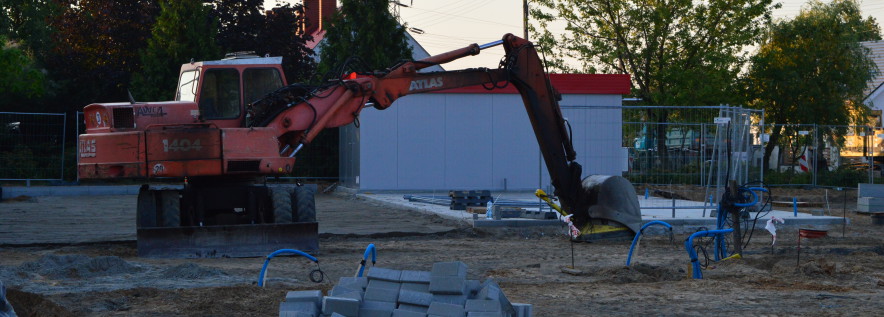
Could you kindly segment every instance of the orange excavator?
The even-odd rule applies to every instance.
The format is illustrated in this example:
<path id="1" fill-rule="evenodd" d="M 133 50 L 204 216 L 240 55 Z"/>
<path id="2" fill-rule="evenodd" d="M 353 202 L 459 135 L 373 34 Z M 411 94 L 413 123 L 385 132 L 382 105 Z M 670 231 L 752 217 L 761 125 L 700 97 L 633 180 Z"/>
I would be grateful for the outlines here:
<path id="1" fill-rule="evenodd" d="M 621 232 L 629 235 L 638 230 L 641 221 L 635 192 L 627 180 L 617 182 L 593 180 L 584 185 L 581 179 L 582 167 L 575 160 L 576 156 L 558 102 L 561 97 L 551 85 L 535 48 L 529 41 L 507 34 L 499 41 L 483 45 L 476 44 L 416 61 L 402 62 L 386 70 L 351 74 L 318 86 L 286 85 L 278 57 L 235 56 L 221 60 L 182 64 L 175 101 L 142 103 L 136 102 L 90 104 L 84 110 L 86 133 L 79 136 L 79 176 L 85 179 L 137 178 L 150 180 L 139 191 L 137 209 L 137 241 L 139 257 L 238 257 L 261 256 L 278 249 L 293 248 L 309 251 L 318 250 L 318 226 L 315 215 L 314 186 L 267 184 L 266 178 L 290 173 L 299 153 L 324 129 L 346 125 L 355 121 L 363 109 L 370 106 L 383 111 L 401 96 L 482 84 L 490 90 L 512 84 L 520 92 L 562 209 L 573 215 L 572 222 L 585 233 L 598 232 L 591 228 L 611 227 L 606 232 Z M 506 54 L 497 70 L 484 68 L 437 72 L 417 72 L 422 69 L 480 53 L 484 49 L 503 44 Z"/>

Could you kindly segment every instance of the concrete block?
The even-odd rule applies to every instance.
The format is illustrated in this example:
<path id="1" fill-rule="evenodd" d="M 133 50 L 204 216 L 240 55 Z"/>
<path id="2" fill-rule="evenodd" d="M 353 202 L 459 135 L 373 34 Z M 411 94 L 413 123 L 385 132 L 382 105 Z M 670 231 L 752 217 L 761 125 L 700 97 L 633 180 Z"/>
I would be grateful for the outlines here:
<path id="1" fill-rule="evenodd" d="M 364 308 L 360 308 L 358 317 L 391 317 L 393 310 L 372 309 Z"/>
<path id="2" fill-rule="evenodd" d="M 860 183 L 858 191 L 858 197 L 879 197 L 884 198 L 884 184 L 868 184 Z"/>
<path id="3" fill-rule="evenodd" d="M 332 295 L 335 297 L 350 298 L 358 300 L 361 303 L 363 300 L 364 293 L 361 291 L 350 291 L 352 292 L 337 294 L 339 295 Z"/>
<path id="4" fill-rule="evenodd" d="M 407 304 L 399 304 L 397 309 L 402 310 L 412 311 L 421 313 L 426 314 L 428 310 L 428 306 L 423 306 Z"/>
<path id="5" fill-rule="evenodd" d="M 352 298 L 348 298 L 329 296 L 323 297 L 323 305 L 322 314 L 330 315 L 333 313 L 337 313 L 345 316 L 352 317 L 358 316 L 359 311 L 360 301 Z"/>
<path id="6" fill-rule="evenodd" d="M 432 276 L 438 276 L 442 275 L 447 276 L 458 276 L 464 278 L 466 277 L 467 270 L 467 266 L 465 263 L 458 261 L 452 262 L 440 262 L 434 263 L 431 273 Z"/>
<path id="7" fill-rule="evenodd" d="M 352 317 L 350 316 L 346 316 L 335 312 L 330 315 L 330 317 Z"/>
<path id="8" fill-rule="evenodd" d="M 466 283 L 466 293 L 471 296 L 474 296 L 480 289 L 482 285 L 480 281 L 476 280 L 467 280 Z"/>
<path id="9" fill-rule="evenodd" d="M 366 300 L 361 303 L 360 309 L 378 309 L 387 310 L 391 311 L 397 308 L 397 304 L 393 302 L 374 301 L 370 300 Z"/>
<path id="10" fill-rule="evenodd" d="M 416 305 L 423 306 L 429 306 L 433 299 L 433 295 L 429 293 L 423 292 L 412 291 L 408 290 L 400 289 L 399 296 L 397 301 L 400 303 Z"/>
<path id="11" fill-rule="evenodd" d="M 466 317 L 503 317 L 503 314 L 500 312 L 468 312 Z"/>
<path id="12" fill-rule="evenodd" d="M 307 291 L 291 291 L 287 292 L 285 300 L 287 302 L 312 302 L 319 306 L 323 295 L 321 290 L 309 290 Z"/>
<path id="13" fill-rule="evenodd" d="M 397 282 L 386 281 L 380 280 L 369 280 L 368 285 L 367 283 L 367 288 L 371 287 L 374 288 L 399 289 L 401 286 L 401 284 Z"/>
<path id="14" fill-rule="evenodd" d="M 420 283 L 404 282 L 403 284 L 402 282 L 400 289 L 404 289 L 413 291 L 424 292 L 429 292 L 429 283 Z"/>
<path id="15" fill-rule="evenodd" d="M 399 293 L 399 289 L 376 287 L 370 286 L 365 290 L 364 300 L 378 301 L 389 302 L 396 302 L 398 298 Z"/>
<path id="16" fill-rule="evenodd" d="M 353 288 L 338 285 L 334 287 L 329 291 L 328 295 L 331 296 L 338 296 L 342 294 L 352 293 L 353 292 L 357 292 L 362 293 L 363 291 L 362 289 L 357 287 Z"/>
<path id="17" fill-rule="evenodd" d="M 533 311 L 533 305 L 531 304 L 517 303 L 512 303 L 512 305 L 516 313 L 514 317 L 532 317 Z"/>
<path id="18" fill-rule="evenodd" d="M 431 272 L 423 271 L 416 271 L 404 270 L 401 271 L 400 282 L 419 283 L 430 283 Z"/>
<path id="19" fill-rule="evenodd" d="M 290 315 L 297 315 L 293 313 L 299 313 L 305 316 L 316 316 L 319 312 L 319 308 L 316 303 L 310 302 L 281 302 L 279 308 L 280 316 Z"/>
<path id="20" fill-rule="evenodd" d="M 465 316 L 465 311 L 463 306 L 445 303 L 438 302 L 434 302 L 429 306 L 427 314 L 448 317 L 461 317 Z"/>
<path id="21" fill-rule="evenodd" d="M 465 311 L 470 312 L 501 312 L 501 305 L 500 301 L 496 300 L 481 299 L 479 300 L 472 299 L 466 301 L 465 306 Z"/>
<path id="22" fill-rule="evenodd" d="M 341 277 L 336 285 L 337 286 L 343 286 L 349 288 L 357 288 L 366 289 L 368 281 L 367 277 Z"/>
<path id="23" fill-rule="evenodd" d="M 511 303 L 507 298 L 496 282 L 489 278 L 484 281 L 479 291 L 476 295 L 476 299 L 483 299 L 496 300 L 500 302 L 503 313 L 508 314 L 515 314 L 515 311 Z"/>
<path id="24" fill-rule="evenodd" d="M 285 312 L 280 312 L 279 316 L 282 317 L 316 317 L 317 315 L 310 314 L 302 312 L 292 311 L 287 311 Z"/>
<path id="25" fill-rule="evenodd" d="M 434 294 L 449 294 L 456 295 L 465 294 L 466 284 L 465 276 L 447 275 L 434 275 L 429 285 L 429 291 Z"/>
<path id="26" fill-rule="evenodd" d="M 425 317 L 428 315 L 425 313 L 417 312 L 399 309 L 397 309 L 393 311 L 392 317 Z"/>
<path id="27" fill-rule="evenodd" d="M 367 276 L 369 280 L 378 280 L 395 282 L 399 282 L 401 274 L 400 270 L 389 269 L 376 267 L 372 267 L 368 272 Z"/>
<path id="28" fill-rule="evenodd" d="M 459 305 L 463 306 L 468 298 L 468 295 L 464 294 L 460 295 L 455 295 L 433 294 L 433 302 L 439 302 Z"/>

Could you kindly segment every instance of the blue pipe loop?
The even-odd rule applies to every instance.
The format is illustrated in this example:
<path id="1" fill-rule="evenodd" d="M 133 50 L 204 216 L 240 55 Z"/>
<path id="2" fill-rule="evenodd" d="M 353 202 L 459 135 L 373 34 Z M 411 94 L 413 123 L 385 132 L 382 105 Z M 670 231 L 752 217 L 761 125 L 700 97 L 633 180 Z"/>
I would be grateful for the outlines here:
<path id="1" fill-rule="evenodd" d="M 271 259 L 277 255 L 286 254 L 292 254 L 299 255 L 305 257 L 314 262 L 318 264 L 318 259 L 313 256 L 306 253 L 302 251 L 293 249 L 282 249 L 275 251 L 267 256 L 264 262 L 258 278 L 258 287 L 263 287 L 264 286 L 266 270 Z"/>
<path id="2" fill-rule="evenodd" d="M 702 274 L 701 267 L 698 260 L 698 256 L 693 246 L 693 239 L 700 237 L 705 237 L 714 236 L 721 239 L 724 234 L 733 232 L 732 228 L 728 229 L 708 230 L 704 231 L 700 231 L 696 232 L 687 238 L 685 242 L 685 247 L 691 260 L 692 270 L 692 277 L 695 279 L 702 279 Z"/>
<path id="3" fill-rule="evenodd" d="M 357 273 L 356 277 L 362 277 L 365 269 L 366 261 L 371 254 L 371 262 L 373 267 L 376 262 L 376 248 L 374 244 L 369 244 L 366 248 Z"/>
<path id="4" fill-rule="evenodd" d="M 664 221 L 652 221 L 643 225 L 640 230 L 636 235 L 633 240 L 630 248 L 626 262 L 626 266 L 629 266 L 631 262 L 631 258 L 634 250 L 637 245 L 644 230 L 646 228 L 652 225 L 661 225 L 667 227 L 671 234 L 672 226 Z"/>

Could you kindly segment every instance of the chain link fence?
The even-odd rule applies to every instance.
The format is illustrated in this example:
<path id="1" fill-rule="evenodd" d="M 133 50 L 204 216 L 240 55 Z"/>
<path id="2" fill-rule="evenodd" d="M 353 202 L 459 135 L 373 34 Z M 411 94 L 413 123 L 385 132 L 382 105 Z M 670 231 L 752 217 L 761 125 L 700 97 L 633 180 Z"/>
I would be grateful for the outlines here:
<path id="1" fill-rule="evenodd" d="M 66 114 L 44 113 L 24 113 L 0 112 L 0 181 L 52 181 L 65 179 L 65 168 L 66 124 L 67 118 Z"/>

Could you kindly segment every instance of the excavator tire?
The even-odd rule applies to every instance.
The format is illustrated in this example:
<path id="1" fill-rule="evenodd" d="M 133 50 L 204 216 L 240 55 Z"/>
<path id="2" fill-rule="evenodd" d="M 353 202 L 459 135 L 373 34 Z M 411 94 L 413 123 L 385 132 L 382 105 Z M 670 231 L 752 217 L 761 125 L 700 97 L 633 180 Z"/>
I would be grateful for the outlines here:
<path id="1" fill-rule="evenodd" d="M 136 210 L 137 216 L 137 228 L 146 228 L 157 227 L 157 212 L 156 199 L 153 191 L 148 190 L 146 186 L 143 186 L 139 191 Z"/>
<path id="2" fill-rule="evenodd" d="M 274 223 L 281 224 L 288 223 L 292 223 L 293 219 L 292 200 L 293 194 L 290 187 L 284 186 L 270 187 L 273 209 Z"/>
<path id="3" fill-rule="evenodd" d="M 162 212 L 162 227 L 177 227 L 181 226 L 180 203 L 179 191 L 175 190 L 163 190 L 158 192 L 160 204 Z"/>
<path id="4" fill-rule="evenodd" d="M 294 194 L 296 205 L 295 211 L 297 214 L 297 218 L 298 222 L 316 222 L 315 191 L 315 187 L 307 186 L 297 186 L 294 190 Z"/>

